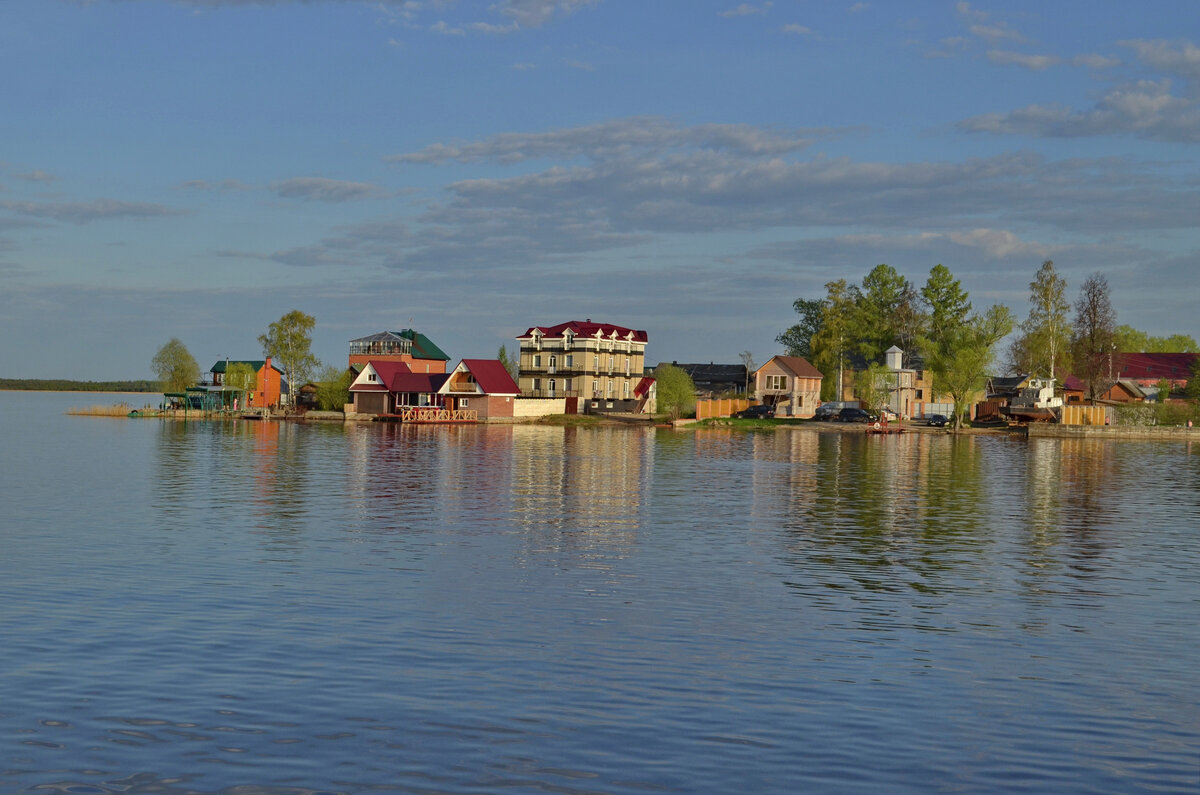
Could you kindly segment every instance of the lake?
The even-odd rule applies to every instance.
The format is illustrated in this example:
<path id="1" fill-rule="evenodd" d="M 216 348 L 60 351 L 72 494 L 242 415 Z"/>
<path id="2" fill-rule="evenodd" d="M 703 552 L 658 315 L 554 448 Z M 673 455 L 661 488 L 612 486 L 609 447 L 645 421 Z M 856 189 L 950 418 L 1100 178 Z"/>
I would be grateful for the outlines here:
<path id="1" fill-rule="evenodd" d="M 1200 445 L 922 434 L 869 439 L 863 432 L 753 431 L 518 426 L 430 427 L 67 417 L 69 407 L 155 402 L 139 396 L 0 392 L 0 790 L 85 793 L 549 792 L 553 793 L 912 792 L 1195 792 L 1200 786 Z"/>

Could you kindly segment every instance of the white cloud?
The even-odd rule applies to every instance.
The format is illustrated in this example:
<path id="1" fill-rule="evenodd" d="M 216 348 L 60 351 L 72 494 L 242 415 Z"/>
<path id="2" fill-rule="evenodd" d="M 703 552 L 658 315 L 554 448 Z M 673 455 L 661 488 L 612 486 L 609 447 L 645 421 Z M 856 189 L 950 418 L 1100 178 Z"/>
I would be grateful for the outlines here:
<path id="1" fill-rule="evenodd" d="M 1200 141 L 1200 106 L 1196 102 L 1171 95 L 1169 80 L 1156 81 L 1144 81 L 1111 89 L 1090 110 L 1078 111 L 1066 107 L 1034 105 L 1006 113 L 985 114 L 964 120 L 959 125 L 964 131 L 1030 135 L 1037 137 L 1084 137 L 1104 135 L 1128 135 L 1155 140 L 1190 143 Z"/>
<path id="2" fill-rule="evenodd" d="M 1071 59 L 1071 64 L 1097 70 L 1113 68 L 1121 64 L 1120 59 L 1105 56 L 1097 54 L 1087 54 L 1076 56 Z"/>
<path id="3" fill-rule="evenodd" d="M 113 199 L 98 199 L 85 202 L 54 202 L 0 201 L 0 208 L 22 215 L 78 224 L 85 224 L 95 221 L 122 218 L 143 218 L 182 215 L 184 211 L 157 204 L 142 202 L 129 202 Z"/>
<path id="4" fill-rule="evenodd" d="M 335 203 L 381 197 L 383 193 L 379 188 L 367 183 L 344 181 L 312 177 L 301 177 L 272 183 L 271 188 L 281 197 Z"/>
<path id="5" fill-rule="evenodd" d="M 1188 41 L 1184 41 L 1176 44 L 1163 40 L 1129 40 L 1120 42 L 1120 45 L 1131 48 L 1142 62 L 1154 67 L 1168 74 L 1178 75 L 1187 81 L 1193 94 L 1200 91 L 1200 48 Z"/>
<path id="6" fill-rule="evenodd" d="M 987 54 L 988 59 L 993 63 L 1001 65 L 1015 65 L 1037 71 L 1041 71 L 1056 65 L 1060 62 L 1057 57 L 1046 55 L 1034 55 L 1014 52 L 1010 51 L 990 50 Z"/>
<path id="7" fill-rule="evenodd" d="M 720 16 L 727 18 L 766 14 L 773 4 L 772 2 L 766 2 L 761 6 L 757 6 L 747 3 L 743 3 L 731 9 L 720 12 Z"/>
<path id="8" fill-rule="evenodd" d="M 811 35 L 812 31 L 809 27 L 802 25 L 792 23 L 794 24 L 787 24 L 781 27 L 782 32 L 800 35 Z"/>
<path id="9" fill-rule="evenodd" d="M 27 181 L 43 183 L 50 183 L 56 181 L 57 177 L 50 173 L 40 169 L 35 169 L 30 171 L 14 175 L 17 178 Z"/>
<path id="10" fill-rule="evenodd" d="M 502 133 L 476 142 L 451 144 L 435 144 L 416 152 L 390 156 L 387 161 L 402 163 L 476 162 L 487 161 L 513 164 L 532 159 L 546 158 L 571 159 L 584 157 L 601 160 L 634 152 L 662 152 L 679 148 L 726 150 L 752 155 L 777 155 L 801 150 L 812 143 L 811 135 L 824 131 L 781 132 L 737 124 L 715 124 L 681 127 L 661 117 L 633 117 L 586 126 L 536 133 Z"/>

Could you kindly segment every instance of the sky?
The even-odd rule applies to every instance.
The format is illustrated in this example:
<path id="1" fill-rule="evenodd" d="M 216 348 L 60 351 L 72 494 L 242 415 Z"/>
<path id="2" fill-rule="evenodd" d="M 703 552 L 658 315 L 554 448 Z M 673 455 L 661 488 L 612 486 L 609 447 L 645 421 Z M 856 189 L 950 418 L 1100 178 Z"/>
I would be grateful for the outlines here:
<path id="1" fill-rule="evenodd" d="M 795 321 L 794 299 L 822 297 L 830 280 L 857 282 L 885 262 L 921 287 L 939 262 L 959 278 L 978 311 L 1000 302 L 1025 318 L 1030 282 L 1043 261 L 1052 258 L 1072 300 L 1091 273 L 1107 278 L 1118 321 L 1155 335 L 1200 333 L 1200 2 L 1105 0 L 938 2 L 616 0 L 3 0 L 0 14 L 0 378 L 151 379 L 151 358 L 173 336 L 182 340 L 205 371 L 220 360 L 262 358 L 258 336 L 290 309 L 314 316 L 313 352 L 324 364 L 345 365 L 349 340 L 383 330 L 417 328 L 452 358 L 491 357 L 531 326 L 590 319 L 648 331 L 647 361 L 737 363 L 745 350 L 760 364 L 781 350 L 774 338 Z"/>

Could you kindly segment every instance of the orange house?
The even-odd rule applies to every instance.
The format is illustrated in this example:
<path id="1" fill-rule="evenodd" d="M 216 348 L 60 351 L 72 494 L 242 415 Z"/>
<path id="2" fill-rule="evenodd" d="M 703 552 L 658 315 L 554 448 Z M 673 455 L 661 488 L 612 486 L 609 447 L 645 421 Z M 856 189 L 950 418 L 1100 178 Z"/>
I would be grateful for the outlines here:
<path id="1" fill-rule="evenodd" d="M 211 370 L 213 384 L 219 386 L 224 385 L 225 375 L 228 367 L 239 364 L 247 365 L 256 372 L 256 381 L 254 390 L 245 395 L 245 401 L 241 408 L 279 407 L 281 400 L 281 396 L 287 392 L 287 383 L 281 370 L 273 365 L 269 356 L 266 360 L 222 360 L 213 366 Z"/>
<path id="2" fill-rule="evenodd" d="M 385 331 L 350 341 L 348 366 L 360 373 L 369 361 L 390 362 L 400 362 L 406 364 L 411 372 L 423 374 L 442 374 L 446 372 L 449 357 L 425 336 L 411 329 L 397 332 Z"/>

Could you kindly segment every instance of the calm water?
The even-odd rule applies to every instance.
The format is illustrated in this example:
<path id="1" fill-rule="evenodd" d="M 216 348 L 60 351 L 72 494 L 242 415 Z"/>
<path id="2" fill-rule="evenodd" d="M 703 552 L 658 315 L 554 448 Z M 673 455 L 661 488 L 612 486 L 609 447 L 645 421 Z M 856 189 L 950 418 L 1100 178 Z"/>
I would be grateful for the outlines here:
<path id="1" fill-rule="evenodd" d="M 1200 446 L 918 435 L 884 439 L 814 431 L 751 433 L 521 427 L 425 428 L 129 420 L 63 416 L 67 407 L 114 403 L 113 396 L 0 393 L 0 791 L 96 793 L 523 792 L 590 793 L 882 791 L 1193 792 L 1200 788 Z"/>

